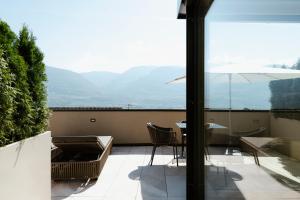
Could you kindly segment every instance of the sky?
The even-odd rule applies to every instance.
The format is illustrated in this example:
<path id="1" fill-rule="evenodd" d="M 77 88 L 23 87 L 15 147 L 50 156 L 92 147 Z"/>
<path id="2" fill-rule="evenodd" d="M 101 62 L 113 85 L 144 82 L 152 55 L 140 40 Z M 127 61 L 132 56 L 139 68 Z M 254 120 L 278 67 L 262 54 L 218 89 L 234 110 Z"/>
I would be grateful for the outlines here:
<path id="1" fill-rule="evenodd" d="M 255 68 L 273 65 L 285 65 L 289 67 L 296 63 L 300 57 L 299 50 L 300 42 L 299 37 L 300 33 L 299 12 L 299 1 L 290 0 L 266 1 L 257 0 L 249 1 L 237 1 L 216 0 L 212 5 L 207 15 L 206 20 L 206 67 L 224 67 L 233 64 L 237 67 L 242 68 Z M 246 18 L 250 19 L 245 22 Z M 234 19 L 230 21 L 227 19 Z"/>
<path id="2" fill-rule="evenodd" d="M 185 53 L 185 21 L 176 19 L 177 11 L 177 0 L 90 0 L 86 1 L 80 0 L 1 0 L 0 15 L 0 19 L 6 21 L 17 34 L 23 24 L 26 24 L 37 38 L 36 42 L 44 54 L 46 65 L 70 70 L 78 72 L 99 71 L 124 72 L 132 67 L 139 66 L 178 66 L 185 67 L 186 60 Z"/>
<path id="3" fill-rule="evenodd" d="M 273 65 L 286 65 L 290 67 L 297 62 L 300 57 L 299 49 L 300 45 L 300 41 L 299 37 L 300 33 L 300 23 L 238 23 L 228 22 L 224 23 L 216 22 L 207 23 L 208 32 L 207 33 L 208 36 L 206 40 L 207 42 L 207 67 L 211 67 L 215 66 L 223 67 L 229 64 L 234 64 L 240 67 L 247 67 L 252 66 L 253 68 L 262 67 Z"/>
<path id="4" fill-rule="evenodd" d="M 37 44 L 44 53 L 46 65 L 67 69 L 78 72 L 95 71 L 102 71 L 123 72 L 132 67 L 139 66 L 185 66 L 186 60 L 186 51 L 185 20 L 176 20 L 177 8 L 177 0 L 92 0 L 86 1 L 74 0 L 1 0 L 0 18 L 8 23 L 14 31 L 18 32 L 24 23 L 32 30 L 37 39 Z M 208 30 L 206 38 L 207 67 L 224 66 L 228 64 L 233 64 L 243 66 L 259 66 L 277 64 L 284 64 L 290 66 L 297 62 L 300 43 L 299 37 L 300 33 L 300 25 L 296 23 L 236 23 L 230 22 L 224 23 L 207 21 Z"/>
<path id="5" fill-rule="evenodd" d="M 213 71 L 212 68 L 216 68 L 221 71 L 234 72 L 252 72 L 261 73 L 267 67 L 284 65 L 291 68 L 300 58 L 300 54 L 299 50 L 300 44 L 300 23 L 267 22 L 263 21 L 258 22 L 256 21 L 247 22 L 213 21 L 208 17 L 206 20 L 206 43 L 205 48 L 206 58 L 206 71 Z M 238 109 L 242 108 L 259 109 L 269 109 L 271 105 L 270 101 L 271 97 L 271 93 L 269 85 L 270 80 L 263 75 L 233 75 L 230 83 L 228 75 L 216 74 L 212 74 L 206 73 L 206 107 L 218 107 L 223 108 L 225 107 L 230 108 L 229 97 L 232 96 L 232 108 Z M 220 90 L 222 83 L 227 85 L 226 91 Z M 229 85 L 233 87 L 229 93 Z M 218 101 L 221 97 L 225 101 Z M 210 16 L 216 13 L 210 12 Z M 271 69 L 270 71 L 279 69 Z"/>

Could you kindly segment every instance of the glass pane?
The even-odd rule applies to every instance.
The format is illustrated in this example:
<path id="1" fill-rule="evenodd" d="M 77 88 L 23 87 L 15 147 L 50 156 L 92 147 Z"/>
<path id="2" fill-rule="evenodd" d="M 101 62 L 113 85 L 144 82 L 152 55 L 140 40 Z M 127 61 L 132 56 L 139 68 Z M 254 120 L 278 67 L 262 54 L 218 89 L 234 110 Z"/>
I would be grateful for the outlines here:
<path id="1" fill-rule="evenodd" d="M 300 6 L 300 1 L 276 1 L 215 0 L 206 18 L 205 81 L 205 102 L 207 127 L 205 135 L 206 163 L 206 199 L 265 199 L 286 198 L 299 198 L 300 180 L 300 157 L 298 153 L 300 149 L 300 137 L 298 133 L 300 116 L 297 111 L 300 107 L 300 57 L 299 50 L 300 20 L 299 16 Z"/>

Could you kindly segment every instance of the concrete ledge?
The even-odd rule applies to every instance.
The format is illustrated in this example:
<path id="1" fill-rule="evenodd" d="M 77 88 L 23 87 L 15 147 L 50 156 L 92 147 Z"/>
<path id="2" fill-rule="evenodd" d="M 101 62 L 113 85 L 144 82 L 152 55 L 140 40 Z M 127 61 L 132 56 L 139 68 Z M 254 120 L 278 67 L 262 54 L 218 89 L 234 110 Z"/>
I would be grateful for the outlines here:
<path id="1" fill-rule="evenodd" d="M 51 174 L 50 165 L 51 167 L 50 153 L 51 145 L 50 132 L 47 132 L 0 148 L 0 177 L 1 199 L 6 200 L 42 200 L 50 200 L 51 196 Z"/>

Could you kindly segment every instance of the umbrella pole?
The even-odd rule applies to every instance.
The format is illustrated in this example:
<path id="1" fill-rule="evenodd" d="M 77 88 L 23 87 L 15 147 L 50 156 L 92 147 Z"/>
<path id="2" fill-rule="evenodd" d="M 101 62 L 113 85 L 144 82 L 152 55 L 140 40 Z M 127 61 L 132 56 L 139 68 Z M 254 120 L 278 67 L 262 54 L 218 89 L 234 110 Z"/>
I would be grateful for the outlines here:
<path id="1" fill-rule="evenodd" d="M 231 147 L 231 143 L 232 127 L 231 113 L 232 105 L 232 95 L 231 97 L 232 93 L 232 74 L 230 73 L 228 74 L 229 84 L 229 107 L 228 118 L 228 122 L 229 138 L 229 142 L 228 147 L 226 151 L 226 154 L 230 154 L 232 153 L 231 149 L 230 145 Z"/>

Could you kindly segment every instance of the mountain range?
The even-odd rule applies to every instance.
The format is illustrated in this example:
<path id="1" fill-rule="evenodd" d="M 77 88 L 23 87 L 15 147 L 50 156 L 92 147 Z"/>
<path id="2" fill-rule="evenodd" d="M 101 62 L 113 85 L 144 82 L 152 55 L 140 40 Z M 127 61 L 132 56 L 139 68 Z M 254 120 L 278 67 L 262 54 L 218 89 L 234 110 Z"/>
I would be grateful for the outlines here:
<path id="1" fill-rule="evenodd" d="M 64 69 L 47 66 L 46 71 L 48 79 L 47 83 L 48 97 L 48 105 L 52 107 L 116 107 L 142 109 L 151 109 L 155 108 L 160 109 L 181 109 L 185 108 L 186 90 L 186 83 L 179 83 L 167 84 L 169 81 L 186 74 L 184 67 L 173 66 L 163 67 L 144 66 L 134 67 L 122 73 L 104 72 L 98 71 L 83 73 L 78 73 Z M 233 82 L 231 96 L 233 109 L 270 109 L 270 90 L 268 82 L 250 83 Z M 229 98 L 228 81 L 225 75 L 222 77 L 206 77 L 206 94 L 205 103 L 207 108 L 218 109 L 229 108 Z"/>
<path id="2" fill-rule="evenodd" d="M 78 73 L 71 71 L 53 67 L 47 66 L 46 71 L 48 79 L 47 83 L 48 99 L 48 105 L 51 107 L 55 107 L 92 106 L 103 107 L 158 108 L 185 108 L 185 84 L 165 84 L 169 81 L 185 73 L 185 68 L 173 66 L 165 67 L 159 67 L 143 66 L 131 68 L 123 73 L 101 72 L 96 72 Z"/>

